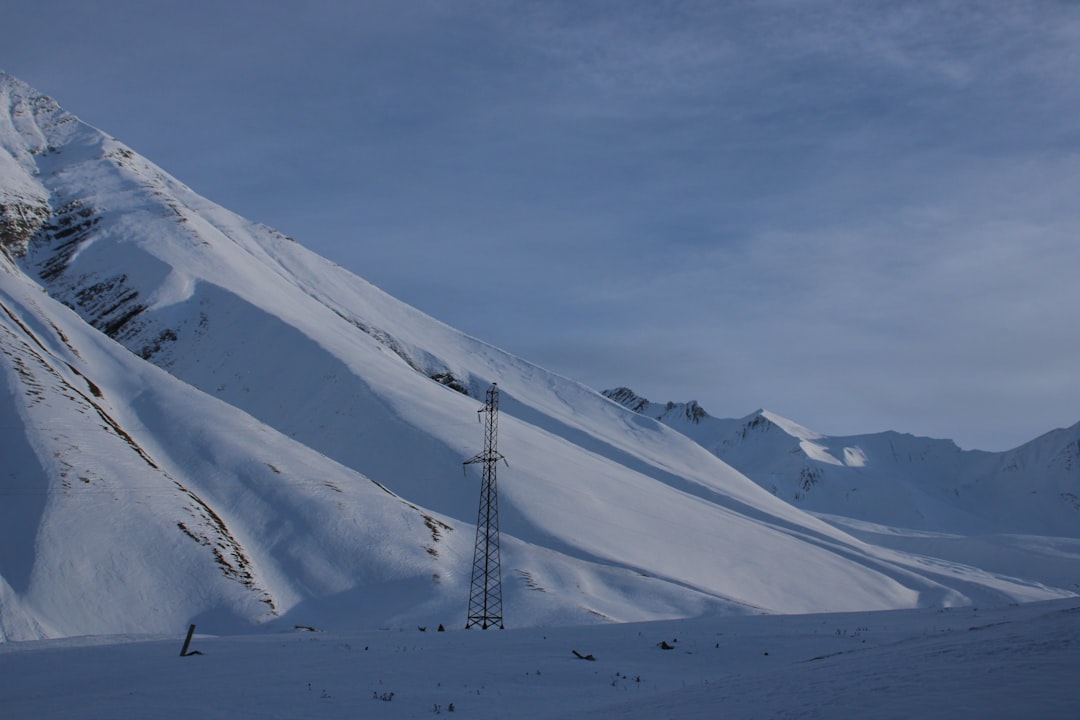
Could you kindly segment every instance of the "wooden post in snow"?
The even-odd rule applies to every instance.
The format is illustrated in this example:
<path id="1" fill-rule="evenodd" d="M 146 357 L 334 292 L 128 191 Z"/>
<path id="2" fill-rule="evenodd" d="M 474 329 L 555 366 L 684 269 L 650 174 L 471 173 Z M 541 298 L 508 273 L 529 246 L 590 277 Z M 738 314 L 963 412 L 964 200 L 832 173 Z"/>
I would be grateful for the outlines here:
<path id="1" fill-rule="evenodd" d="M 191 624 L 190 626 L 180 654 L 181 657 L 187 656 L 189 647 L 195 628 L 195 624 Z"/>

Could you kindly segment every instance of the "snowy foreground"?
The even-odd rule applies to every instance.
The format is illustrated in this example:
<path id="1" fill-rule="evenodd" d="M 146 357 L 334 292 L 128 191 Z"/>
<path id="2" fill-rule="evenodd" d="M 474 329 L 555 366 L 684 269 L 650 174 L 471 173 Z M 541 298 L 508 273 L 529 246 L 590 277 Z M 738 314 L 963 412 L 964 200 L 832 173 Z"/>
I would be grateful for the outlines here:
<path id="1" fill-rule="evenodd" d="M 928 609 L 836 614 L 709 617 L 691 620 L 578 627 L 436 632 L 433 628 L 341 634 L 329 630 L 221 637 L 196 635 L 190 648 L 202 654 L 179 657 L 183 637 L 96 637 L 0 644 L 0 707 L 4 718 L 237 718 L 416 718 L 441 714 L 459 718 L 557 718 L 580 717 L 661 718 L 848 717 L 869 718 L 1080 718 L 1080 598 L 997 608 Z"/>

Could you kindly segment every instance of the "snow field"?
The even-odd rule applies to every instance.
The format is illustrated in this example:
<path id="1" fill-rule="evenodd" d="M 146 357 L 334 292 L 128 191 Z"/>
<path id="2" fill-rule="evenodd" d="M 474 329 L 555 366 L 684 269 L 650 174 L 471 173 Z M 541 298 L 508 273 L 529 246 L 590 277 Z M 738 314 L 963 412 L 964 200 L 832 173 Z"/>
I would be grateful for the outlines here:
<path id="1" fill-rule="evenodd" d="M 690 620 L 579 627 L 540 627 L 500 631 L 418 628 L 347 633 L 296 629 L 241 637 L 195 636 L 190 649 L 203 654 L 179 658 L 183 633 L 162 637 L 75 638 L 0 645 L 0 699 L 7 718 L 127 717 L 278 718 L 414 718 L 441 715 L 470 719 L 615 717 L 636 718 L 678 717 L 687 719 L 783 717 L 938 718 L 1074 718 L 1080 705 L 1080 607 L 1075 599 L 992 609 L 968 608 L 792 616 L 709 616 Z"/>

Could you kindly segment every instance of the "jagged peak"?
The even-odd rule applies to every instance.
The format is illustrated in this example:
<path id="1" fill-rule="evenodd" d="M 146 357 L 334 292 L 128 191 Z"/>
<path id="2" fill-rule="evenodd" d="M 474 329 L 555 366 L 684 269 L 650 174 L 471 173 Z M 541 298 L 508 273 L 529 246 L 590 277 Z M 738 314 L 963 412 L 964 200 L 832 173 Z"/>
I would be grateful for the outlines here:
<path id="1" fill-rule="evenodd" d="M 23 81 L 12 75 L 0 67 L 0 89 L 4 89 L 8 87 L 19 89 L 30 89 L 30 86 Z"/>
<path id="2" fill-rule="evenodd" d="M 63 110 L 57 101 L 51 97 L 43 93 L 19 78 L 0 68 L 0 91 L 13 101 L 30 102 L 35 108 L 39 107 L 48 109 L 50 111 L 60 111 L 70 116 L 71 114 Z M 17 103 L 11 102 L 12 106 Z"/>
<path id="3" fill-rule="evenodd" d="M 637 394 L 630 388 L 623 386 L 617 388 L 601 391 L 604 396 L 636 413 L 657 419 L 661 418 L 654 410 L 658 405 Z"/>
<path id="4" fill-rule="evenodd" d="M 817 441 L 828 440 L 828 438 L 784 417 L 770 411 L 760 409 L 742 419 L 742 429 L 738 436 L 746 439 L 748 431 L 767 432 L 775 429 L 797 441 L 797 447 L 808 459 L 831 465 L 841 465 L 846 464 L 831 454 L 826 446 Z M 865 455 L 857 448 L 851 448 L 852 463 L 865 464 Z"/>
<path id="5" fill-rule="evenodd" d="M 703 407 L 695 400 L 692 400 L 684 404 L 685 409 L 684 411 L 688 419 L 695 423 L 699 422 L 704 418 L 709 416 Z"/>
<path id="6" fill-rule="evenodd" d="M 742 435 L 745 435 L 748 430 L 758 430 L 763 432 L 775 429 L 783 431 L 779 424 L 775 423 L 770 419 L 771 413 L 761 408 L 759 408 L 739 419 L 742 427 Z"/>
<path id="7" fill-rule="evenodd" d="M 602 395 L 618 403 L 628 407 L 640 403 L 649 404 L 648 400 L 636 394 L 631 388 L 624 386 L 620 386 L 613 389 L 602 390 Z"/>
<path id="8" fill-rule="evenodd" d="M 779 428 L 788 434 L 801 440 L 810 441 L 823 439 L 825 436 L 809 429 L 789 419 L 767 410 L 761 409 L 756 414 Z"/>
<path id="9" fill-rule="evenodd" d="M 69 141 L 78 128 L 88 129 L 99 135 L 104 134 L 81 122 L 77 117 L 60 106 L 57 101 L 10 74 L 0 70 L 0 147 L 6 150 L 29 172 L 36 172 L 28 158 L 52 150 Z"/>
<path id="10" fill-rule="evenodd" d="M 671 401 L 661 404 L 652 402 L 636 393 L 628 387 L 621 386 L 616 388 L 602 391 L 604 396 L 624 406 L 633 411 L 659 420 L 682 416 L 688 421 L 696 424 L 709 415 L 695 399 L 684 403 L 678 403 Z"/>

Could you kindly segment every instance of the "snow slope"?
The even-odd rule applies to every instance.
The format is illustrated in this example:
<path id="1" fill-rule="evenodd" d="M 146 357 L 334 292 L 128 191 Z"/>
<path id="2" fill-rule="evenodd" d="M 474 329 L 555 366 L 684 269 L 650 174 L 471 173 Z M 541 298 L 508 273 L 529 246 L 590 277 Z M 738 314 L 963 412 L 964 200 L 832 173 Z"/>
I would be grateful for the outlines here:
<path id="1" fill-rule="evenodd" d="M 691 620 L 565 628 L 528 628 L 496 632 L 435 631 L 299 632 L 242 637 L 195 636 L 191 648 L 203 654 L 179 658 L 183 635 L 52 640 L 0 645 L 0 703 L 7 718 L 57 719 L 70 717 L 75 707 L 82 718 L 205 718 L 403 718 L 436 717 L 486 719 L 601 718 L 711 720 L 715 718 L 969 718 L 1073 720 L 1080 705 L 1080 610 L 1075 599 L 1000 608 L 926 609 L 853 614 L 705 617 Z"/>
<path id="2" fill-rule="evenodd" d="M 10 639 L 108 633 L 161 632 L 196 620 L 219 632 L 264 624 L 332 622 L 352 629 L 457 622 L 465 607 L 477 492 L 477 475 L 462 476 L 462 462 L 480 450 L 479 399 L 492 381 L 501 389 L 500 446 L 511 464 L 499 475 L 507 625 L 643 620 L 722 612 L 856 610 L 1046 599 L 1070 592 L 872 545 L 775 497 L 686 436 L 610 402 L 598 393 L 446 327 L 283 236 L 208 202 L 118 141 L 81 122 L 15 78 L 0 74 L 0 246 L 0 372 L 8 391 L 2 410 L 4 522 L 0 526 L 0 636 Z"/>

